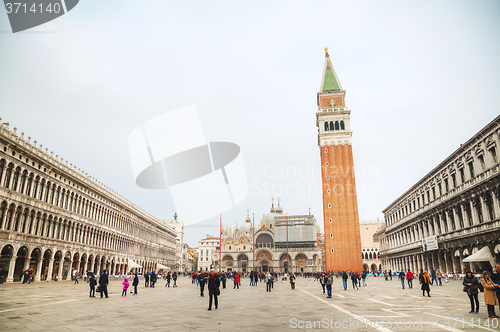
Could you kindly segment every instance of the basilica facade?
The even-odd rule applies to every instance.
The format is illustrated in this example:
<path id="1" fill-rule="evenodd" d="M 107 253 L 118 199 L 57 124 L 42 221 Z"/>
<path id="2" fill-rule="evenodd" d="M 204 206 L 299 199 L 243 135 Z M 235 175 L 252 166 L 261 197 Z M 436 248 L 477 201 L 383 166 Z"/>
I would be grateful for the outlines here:
<path id="1" fill-rule="evenodd" d="M 133 267 L 141 266 L 138 272 L 155 270 L 158 264 L 167 265 L 175 263 L 176 233 L 173 229 L 79 169 L 25 136 L 17 133 L 17 129 L 10 130 L 8 125 L 0 125 L 0 270 L 7 282 L 19 281 L 24 270 L 31 269 L 36 280 L 60 280 L 69 278 L 72 270 L 77 270 L 82 274 L 88 271 L 99 273 L 106 269 L 112 274 L 124 274 Z"/>
<path id="2" fill-rule="evenodd" d="M 320 229 L 313 214 L 289 216 L 283 214 L 283 210 L 279 203 L 276 208 L 272 205 L 270 212 L 264 215 L 256 227 L 253 226 L 254 222 L 248 214 L 245 222 L 241 225 L 237 225 L 234 229 L 227 227 L 222 230 L 222 253 L 215 251 L 214 264 L 218 270 L 219 263 L 222 271 L 234 271 L 245 272 L 256 271 L 265 272 L 269 271 L 302 273 L 307 272 L 317 272 L 323 270 L 322 257 L 324 249 L 319 246 L 321 235 Z"/>

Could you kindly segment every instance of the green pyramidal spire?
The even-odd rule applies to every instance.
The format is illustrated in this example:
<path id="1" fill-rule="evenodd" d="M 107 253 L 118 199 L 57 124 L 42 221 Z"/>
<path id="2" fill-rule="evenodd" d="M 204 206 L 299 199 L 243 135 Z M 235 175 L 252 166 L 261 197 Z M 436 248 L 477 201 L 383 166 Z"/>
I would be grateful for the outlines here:
<path id="1" fill-rule="evenodd" d="M 323 75 L 323 79 L 321 87 L 321 92 L 332 90 L 342 90 L 340 83 L 331 63 L 328 52 L 328 48 L 325 48 L 325 65 Z"/>
<path id="2" fill-rule="evenodd" d="M 326 71 L 325 69 L 325 74 L 322 91 L 333 90 L 341 89 L 336 78 L 333 71 L 330 61 L 328 61 L 327 64 Z"/>

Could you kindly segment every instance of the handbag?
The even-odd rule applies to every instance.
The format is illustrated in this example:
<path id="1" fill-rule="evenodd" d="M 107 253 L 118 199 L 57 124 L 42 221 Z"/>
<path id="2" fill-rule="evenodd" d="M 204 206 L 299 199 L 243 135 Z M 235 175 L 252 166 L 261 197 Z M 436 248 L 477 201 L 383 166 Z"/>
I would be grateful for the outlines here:
<path id="1" fill-rule="evenodd" d="M 99 293 L 100 291 L 101 293 L 100 286 L 97 286 L 96 291 L 97 292 Z"/>
<path id="2" fill-rule="evenodd" d="M 219 296 L 220 294 L 220 289 L 217 289 L 216 291 L 216 295 Z"/>

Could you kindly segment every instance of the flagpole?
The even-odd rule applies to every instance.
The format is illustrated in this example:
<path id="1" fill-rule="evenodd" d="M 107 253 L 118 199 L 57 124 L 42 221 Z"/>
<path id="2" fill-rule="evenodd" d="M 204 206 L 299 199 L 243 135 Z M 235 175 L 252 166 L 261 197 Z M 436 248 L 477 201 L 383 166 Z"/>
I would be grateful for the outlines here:
<path id="1" fill-rule="evenodd" d="M 252 268 L 255 272 L 255 213 L 253 213 L 253 228 L 252 226 L 253 234 L 253 266 Z"/>
<path id="2" fill-rule="evenodd" d="M 220 214 L 220 235 L 219 252 L 219 272 L 222 272 L 221 260 L 222 244 L 222 214 Z"/>
<path id="3" fill-rule="evenodd" d="M 287 241 L 287 264 L 288 262 L 287 267 L 288 270 L 289 268 L 289 252 L 288 239 L 289 241 L 288 236 L 288 213 L 286 213 L 286 225 Z"/>

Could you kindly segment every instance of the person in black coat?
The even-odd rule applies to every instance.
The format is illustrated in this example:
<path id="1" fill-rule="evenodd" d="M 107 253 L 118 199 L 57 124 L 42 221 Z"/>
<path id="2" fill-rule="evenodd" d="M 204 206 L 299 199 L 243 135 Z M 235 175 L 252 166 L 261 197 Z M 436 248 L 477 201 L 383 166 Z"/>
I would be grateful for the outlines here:
<path id="1" fill-rule="evenodd" d="M 205 284 L 207 280 L 208 276 L 202 269 L 198 277 L 200 289 L 200 296 L 204 297 L 204 292 Z"/>
<path id="2" fill-rule="evenodd" d="M 223 289 L 227 288 L 226 287 L 227 276 L 225 272 L 223 272 L 220 276 L 221 282 L 222 280 Z"/>
<path id="3" fill-rule="evenodd" d="M 208 310 L 211 310 L 212 306 L 212 300 L 214 297 L 214 301 L 215 309 L 219 308 L 218 307 L 218 296 L 220 293 L 220 280 L 219 275 L 215 274 L 214 270 L 211 270 L 210 274 L 208 277 L 208 281 L 209 301 L 209 305 Z"/>
<path id="4" fill-rule="evenodd" d="M 137 287 L 139 283 L 139 279 L 137 273 L 134 273 L 135 276 L 133 281 L 132 286 L 134 287 L 134 291 L 133 295 L 137 295 Z"/>
<path id="5" fill-rule="evenodd" d="M 145 282 L 145 287 L 149 287 L 149 272 L 147 272 L 144 274 Z"/>
<path id="6" fill-rule="evenodd" d="M 96 279 L 95 278 L 93 273 L 91 271 L 89 278 L 88 276 L 89 281 L 90 291 L 90 297 L 95 297 L 95 287 L 97 283 Z"/>
<path id="7" fill-rule="evenodd" d="M 157 277 L 154 271 L 152 271 L 150 277 L 150 287 L 154 288 L 155 284 L 157 280 Z"/>
<path id="8" fill-rule="evenodd" d="M 478 298 L 479 280 L 473 275 L 472 275 L 471 271 L 467 271 L 463 281 L 464 288 L 464 292 L 468 292 L 467 293 L 469 297 L 471 306 L 471 311 L 468 313 L 474 313 L 478 314 L 479 312 L 479 302 Z M 475 308 L 474 305 L 474 301 L 475 303 Z"/>
<path id="9" fill-rule="evenodd" d="M 99 279 L 100 293 L 102 299 L 103 297 L 103 292 L 105 296 L 105 298 L 109 298 L 107 290 L 107 287 L 109 283 L 108 275 L 106 270 L 104 270 L 104 272 L 100 275 Z"/>

